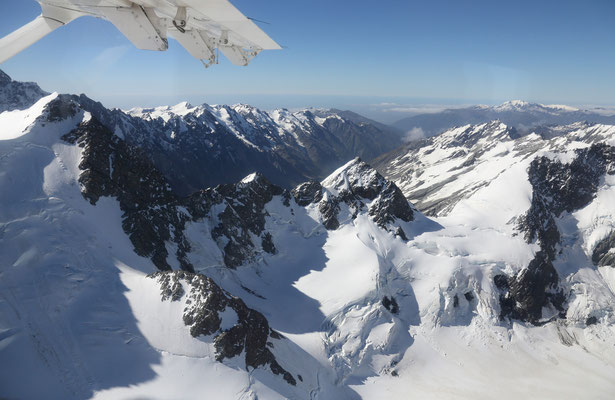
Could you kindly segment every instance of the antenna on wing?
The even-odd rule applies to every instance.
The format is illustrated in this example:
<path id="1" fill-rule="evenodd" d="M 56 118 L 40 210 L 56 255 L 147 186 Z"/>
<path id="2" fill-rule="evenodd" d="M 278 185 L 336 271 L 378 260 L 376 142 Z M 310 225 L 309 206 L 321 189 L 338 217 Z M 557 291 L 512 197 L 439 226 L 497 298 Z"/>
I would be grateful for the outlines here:
<path id="1" fill-rule="evenodd" d="M 250 17 L 245 17 L 248 19 L 252 21 L 253 21 L 269 25 L 271 25 L 271 23 L 264 21 L 260 20 Z"/>

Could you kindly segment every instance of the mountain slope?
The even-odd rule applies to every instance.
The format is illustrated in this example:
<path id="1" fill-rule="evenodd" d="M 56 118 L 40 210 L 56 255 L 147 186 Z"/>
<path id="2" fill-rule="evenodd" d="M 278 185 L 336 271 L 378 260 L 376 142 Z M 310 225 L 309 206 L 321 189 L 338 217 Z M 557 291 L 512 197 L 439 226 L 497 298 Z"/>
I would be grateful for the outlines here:
<path id="1" fill-rule="evenodd" d="M 179 196 L 143 149 L 129 143 L 72 97 L 51 94 L 21 112 L 33 116 L 25 122 L 5 127 L 0 146 L 0 362 L 11 366 L 0 377 L 0 398 L 149 398 L 294 399 L 521 398 L 610 398 L 615 389 L 615 269 L 611 268 L 615 227 L 613 161 L 615 135 L 611 127 L 580 125 L 551 131 L 547 140 L 535 134 L 518 138 L 514 131 L 499 122 L 454 130 L 413 150 L 404 163 L 422 161 L 426 175 L 417 187 L 435 182 L 428 202 L 456 193 L 436 217 L 428 218 L 402 196 L 411 181 L 399 186 L 359 159 L 352 159 L 321 181 L 307 181 L 287 191 L 254 172 L 235 182 Z"/>
<path id="2" fill-rule="evenodd" d="M 536 156 L 544 154 L 565 153 L 580 147 L 589 147 L 592 143 L 603 142 L 613 143 L 615 126 L 595 124 L 579 123 L 566 126 L 552 127 L 547 131 L 520 136 L 517 130 L 495 120 L 485 124 L 464 126 L 447 131 L 435 137 L 407 144 L 373 161 L 374 166 L 386 177 L 396 182 L 406 197 L 420 209 L 430 215 L 446 215 L 452 211 L 460 201 L 471 196 L 482 188 L 506 175 L 507 171 L 514 170 L 516 174 L 525 175 L 525 171 Z M 515 196 L 530 196 L 526 185 L 520 187 L 512 187 L 508 189 L 515 201 L 521 201 Z"/>
<path id="3" fill-rule="evenodd" d="M 135 391 L 149 397 L 170 396 L 182 386 L 191 387 L 185 396 L 220 396 L 233 399 L 243 390 L 247 396 L 266 398 L 309 398 L 310 387 L 326 388 L 330 398 L 347 397 L 328 380 L 326 371 L 295 345 L 271 329 L 263 315 L 247 307 L 241 300 L 226 293 L 208 278 L 181 272 L 145 276 L 161 269 L 169 271 L 172 267 L 161 263 L 173 258 L 172 265 L 180 266 L 177 255 L 165 256 L 171 237 L 165 236 L 164 230 L 170 228 L 171 210 L 182 212 L 163 177 L 149 164 L 139 149 L 130 148 L 76 105 L 59 115 L 55 111 L 64 101 L 54 94 L 43 99 L 46 103 L 41 114 L 19 137 L 0 142 L 2 158 L 2 261 L 3 269 L 1 314 L 2 328 L 0 358 L 13 366 L 11 372 L 2 376 L 2 396 L 24 398 L 72 398 L 121 396 L 121 387 L 146 385 Z M 302 360 L 302 366 L 293 366 L 290 373 L 283 365 L 297 358 Z M 36 373 L 38 385 L 28 385 L 27 375 Z M 147 228 L 151 218 L 159 220 L 153 231 Z M 195 371 L 182 377 L 182 371 Z"/>

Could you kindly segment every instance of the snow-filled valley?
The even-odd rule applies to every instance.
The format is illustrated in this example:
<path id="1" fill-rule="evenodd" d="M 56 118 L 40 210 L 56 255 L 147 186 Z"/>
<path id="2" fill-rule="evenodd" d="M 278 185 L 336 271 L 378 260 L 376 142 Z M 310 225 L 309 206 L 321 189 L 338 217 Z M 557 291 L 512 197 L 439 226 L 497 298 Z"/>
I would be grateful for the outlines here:
<path id="1" fill-rule="evenodd" d="M 483 399 L 502 398 L 612 399 L 615 389 L 615 202 L 615 127 L 579 124 L 516 138 L 504 124 L 495 123 L 453 129 L 415 148 L 387 156 L 378 167 L 390 181 L 359 159 L 351 160 L 320 182 L 308 181 L 289 191 L 272 184 L 262 174 L 250 174 L 240 181 L 179 197 L 143 151 L 126 143 L 118 134 L 72 100 L 51 93 L 27 106 L 0 113 L 0 361 L 5 367 L 0 375 L 0 398 L 101 399 Z"/>

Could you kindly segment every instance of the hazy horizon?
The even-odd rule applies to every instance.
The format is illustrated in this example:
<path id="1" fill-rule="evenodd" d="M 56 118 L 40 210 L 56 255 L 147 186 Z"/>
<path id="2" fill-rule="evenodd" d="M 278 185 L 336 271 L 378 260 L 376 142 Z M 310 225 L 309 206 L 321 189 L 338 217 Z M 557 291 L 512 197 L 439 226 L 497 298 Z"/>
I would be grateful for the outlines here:
<path id="1" fill-rule="evenodd" d="M 84 93 L 110 107 L 125 108 L 171 104 L 186 100 L 192 103 L 251 103 L 261 108 L 326 107 L 347 108 L 389 121 L 406 116 L 404 112 L 371 110 L 366 104 L 394 103 L 405 107 L 423 105 L 499 104 L 507 100 L 518 99 L 545 104 L 588 105 L 615 105 L 615 52 L 611 51 L 615 30 L 610 19 L 615 13 L 615 3 L 609 1 L 577 2 L 540 2 L 521 1 L 509 4 L 480 1 L 464 4 L 457 2 L 392 2 L 386 6 L 374 7 L 372 2 L 334 3 L 316 0 L 307 5 L 276 0 L 257 2 L 234 0 L 233 4 L 247 15 L 269 23 L 262 28 L 286 48 L 280 51 L 264 51 L 247 67 L 235 67 L 222 57 L 220 64 L 206 70 L 174 40 L 166 52 L 139 51 L 108 21 L 85 17 L 63 27 L 3 64 L 1 68 L 17 80 L 37 81 L 44 89 L 64 93 Z M 36 17 L 41 11 L 37 2 L 29 1 L 4 1 L 0 5 L 0 37 L 5 35 Z"/>

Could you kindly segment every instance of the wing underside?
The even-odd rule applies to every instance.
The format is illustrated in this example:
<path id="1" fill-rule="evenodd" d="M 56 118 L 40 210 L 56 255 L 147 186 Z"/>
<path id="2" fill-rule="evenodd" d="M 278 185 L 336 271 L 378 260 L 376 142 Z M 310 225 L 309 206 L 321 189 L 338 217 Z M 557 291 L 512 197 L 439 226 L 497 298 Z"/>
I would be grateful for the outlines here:
<path id="1" fill-rule="evenodd" d="M 227 0 L 184 0 L 180 2 L 172 0 L 91 0 L 39 0 L 42 8 L 42 15 L 17 31 L 0 40 L 0 62 L 3 62 L 59 27 L 81 16 L 90 15 L 108 20 L 139 49 L 161 51 L 168 50 L 168 36 L 173 37 L 194 57 L 203 61 L 205 67 L 217 62 L 218 50 L 226 56 L 234 65 L 246 65 L 263 50 L 281 49 L 278 44 Z"/>

